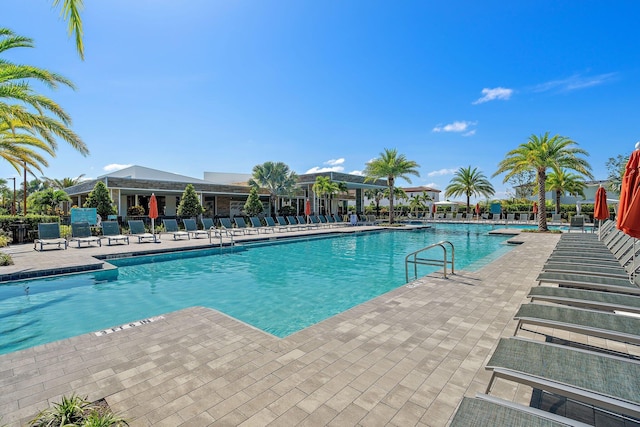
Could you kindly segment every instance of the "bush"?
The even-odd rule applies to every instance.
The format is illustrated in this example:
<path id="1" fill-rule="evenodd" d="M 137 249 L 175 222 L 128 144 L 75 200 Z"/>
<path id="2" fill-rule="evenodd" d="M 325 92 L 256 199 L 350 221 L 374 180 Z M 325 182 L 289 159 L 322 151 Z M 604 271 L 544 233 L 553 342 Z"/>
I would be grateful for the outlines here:
<path id="1" fill-rule="evenodd" d="M 4 266 L 13 265 L 14 263 L 11 256 L 8 254 L 4 253 L 0 253 L 0 266 Z"/>
<path id="2" fill-rule="evenodd" d="M 108 407 L 108 405 L 90 402 L 85 398 L 72 394 L 70 398 L 63 396 L 61 403 L 56 403 L 50 408 L 43 410 L 31 421 L 29 425 L 34 427 L 55 426 L 94 426 L 111 427 L 128 426 L 127 421 L 116 416 Z"/>
<path id="3" fill-rule="evenodd" d="M 145 210 L 142 206 L 137 205 L 133 206 L 132 206 L 127 209 L 127 215 L 130 216 L 141 216 L 145 215 Z"/>
<path id="4" fill-rule="evenodd" d="M 201 204 L 198 196 L 193 185 L 188 183 L 181 198 L 177 211 L 178 216 L 186 218 L 195 217 L 203 213 L 204 209 Z"/>

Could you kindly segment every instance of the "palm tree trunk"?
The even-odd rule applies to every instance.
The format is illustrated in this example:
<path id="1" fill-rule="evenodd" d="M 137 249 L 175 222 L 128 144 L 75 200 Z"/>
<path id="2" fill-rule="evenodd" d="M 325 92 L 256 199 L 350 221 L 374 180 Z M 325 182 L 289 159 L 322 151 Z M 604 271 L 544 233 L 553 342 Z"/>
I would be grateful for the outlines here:
<path id="1" fill-rule="evenodd" d="M 546 184 L 546 175 L 545 170 L 538 170 L 538 211 L 539 219 L 538 221 L 539 231 L 548 231 L 546 219 L 546 196 L 545 192 Z"/>
<path id="2" fill-rule="evenodd" d="M 556 206 L 555 213 L 558 214 L 560 213 L 561 197 L 561 192 L 557 190 L 556 191 Z"/>
<path id="3" fill-rule="evenodd" d="M 393 224 L 394 212 L 394 198 L 393 189 L 394 191 L 393 185 L 390 185 L 389 188 L 390 193 L 389 198 L 389 225 Z"/>

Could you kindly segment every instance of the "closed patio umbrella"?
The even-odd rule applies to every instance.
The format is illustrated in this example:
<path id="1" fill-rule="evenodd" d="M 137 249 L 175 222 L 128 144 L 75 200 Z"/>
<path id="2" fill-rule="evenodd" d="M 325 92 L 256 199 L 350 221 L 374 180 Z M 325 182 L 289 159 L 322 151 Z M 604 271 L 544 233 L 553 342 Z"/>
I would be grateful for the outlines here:
<path id="1" fill-rule="evenodd" d="M 475 212 L 478 220 L 480 217 L 480 206 L 478 202 L 475 207 Z"/>
<path id="2" fill-rule="evenodd" d="M 156 241 L 155 232 L 155 219 L 158 218 L 158 211 L 156 195 L 153 192 L 149 200 L 149 213 L 148 215 L 152 222 L 152 231 L 154 239 L 154 243 Z"/>
<path id="3" fill-rule="evenodd" d="M 600 223 L 599 234 L 599 239 L 601 238 L 600 233 L 600 229 L 602 225 L 602 221 L 609 218 L 609 212 L 607 204 L 606 191 L 601 185 L 596 192 L 594 207 L 594 219 L 598 219 Z"/>
<path id="4" fill-rule="evenodd" d="M 305 207 L 305 215 L 307 216 L 307 220 L 311 213 L 311 204 L 309 200 L 306 200 Z"/>
<path id="5" fill-rule="evenodd" d="M 636 238 L 640 236 L 640 211 L 636 211 L 635 215 L 629 213 L 633 212 L 631 209 L 634 197 L 637 193 L 637 188 L 639 181 L 638 177 L 640 164 L 640 150 L 636 149 L 631 155 L 625 169 L 625 173 L 623 177 L 620 194 L 620 200 L 618 208 L 617 227 L 624 232 Z M 636 203 L 636 208 L 640 208 L 640 199 Z M 633 231 L 638 229 L 638 232 Z"/>

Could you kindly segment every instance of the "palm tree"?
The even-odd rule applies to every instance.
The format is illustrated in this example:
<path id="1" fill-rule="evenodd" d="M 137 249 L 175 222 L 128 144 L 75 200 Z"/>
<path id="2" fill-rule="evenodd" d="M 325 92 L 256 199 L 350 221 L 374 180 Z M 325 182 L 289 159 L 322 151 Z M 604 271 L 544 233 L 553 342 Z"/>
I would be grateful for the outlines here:
<path id="1" fill-rule="evenodd" d="M 77 177 L 73 178 L 67 177 L 60 179 L 54 179 L 42 176 L 42 179 L 46 184 L 48 186 L 55 189 L 62 189 L 77 185 L 83 181 L 84 174 L 82 174 Z"/>
<path id="2" fill-rule="evenodd" d="M 338 184 L 334 182 L 327 176 L 317 176 L 314 184 L 312 187 L 313 192 L 320 197 L 324 196 L 325 206 L 326 213 L 330 213 L 330 201 L 332 196 L 336 194 L 340 191 Z"/>
<path id="3" fill-rule="evenodd" d="M 405 155 L 399 155 L 396 149 L 386 149 L 386 147 L 379 157 L 367 163 L 364 172 L 365 176 L 365 182 L 373 182 L 386 177 L 389 194 L 390 209 L 389 216 L 389 223 L 393 224 L 394 194 L 395 182 L 396 178 L 401 178 L 411 183 L 409 175 L 420 176 L 417 168 L 421 167 L 414 161 L 408 160 Z"/>
<path id="4" fill-rule="evenodd" d="M 456 197 L 464 195 L 466 196 L 466 213 L 470 214 L 470 200 L 471 196 L 482 196 L 489 198 L 495 194 L 495 190 L 484 174 L 476 169 L 469 166 L 466 168 L 460 168 L 455 174 L 449 185 L 445 188 L 445 199 L 451 196 Z"/>
<path id="5" fill-rule="evenodd" d="M 73 84 L 65 78 L 55 73 L 36 67 L 25 65 L 17 65 L 0 58 L 0 120 L 0 129 L 3 139 L 11 138 L 7 134 L 13 134 L 13 140 L 8 141 L 14 146 L 25 145 L 38 148 L 53 156 L 57 147 L 57 138 L 63 139 L 82 154 L 86 156 L 89 150 L 79 136 L 69 129 L 71 122 L 69 115 L 57 104 L 50 99 L 35 92 L 32 87 L 32 82 L 56 89 L 60 84 L 74 89 Z M 47 166 L 45 160 L 29 147 L 22 153 L 9 150 L 8 160 L 14 168 L 24 167 L 33 174 L 33 169 L 41 170 L 39 165 Z M 0 54 L 17 47 L 34 47 L 31 39 L 16 35 L 8 29 L 0 28 Z"/>
<path id="6" fill-rule="evenodd" d="M 291 195 L 297 183 L 297 177 L 296 173 L 290 170 L 289 166 L 282 162 L 274 162 L 268 161 L 261 165 L 254 166 L 252 173 L 252 178 L 247 182 L 250 186 L 258 188 L 264 188 L 268 190 L 270 195 L 270 201 L 269 216 L 273 212 L 277 212 L 277 198 L 279 197 Z M 270 210 L 273 205 L 275 210 Z"/>
<path id="7" fill-rule="evenodd" d="M 378 189 L 366 189 L 364 195 L 369 199 L 374 201 L 375 203 L 376 217 L 380 217 L 380 201 L 385 198 L 384 193 L 384 192 Z"/>
<path id="8" fill-rule="evenodd" d="M 555 212 L 556 214 L 560 213 L 560 207 L 561 195 L 566 192 L 574 196 L 580 196 L 585 197 L 584 189 L 586 188 L 583 177 L 580 175 L 574 174 L 563 169 L 553 171 L 548 174 L 546 184 L 546 191 L 555 191 L 556 199 L 556 205 Z"/>
<path id="9" fill-rule="evenodd" d="M 589 156 L 586 151 L 578 147 L 576 142 L 566 137 L 558 135 L 550 137 L 548 132 L 541 136 L 531 135 L 527 142 L 521 144 L 515 149 L 508 152 L 505 158 L 498 164 L 498 169 L 493 176 L 506 172 L 503 182 L 507 182 L 513 175 L 528 170 L 535 170 L 537 175 L 539 220 L 538 231 L 548 231 L 546 219 L 546 202 L 545 197 L 547 168 L 560 169 L 564 168 L 575 171 L 592 179 L 590 171 L 591 167 L 587 161 L 580 156 Z"/>
<path id="10" fill-rule="evenodd" d="M 64 19 L 68 21 L 68 33 L 75 36 L 76 48 L 81 59 L 84 60 L 83 32 L 82 23 L 80 16 L 80 11 L 83 6 L 83 0 L 62 0 L 61 14 L 63 15 Z M 60 4 L 60 0 L 53 0 L 53 6 L 56 7 Z"/>
<path id="11" fill-rule="evenodd" d="M 40 152 L 40 150 L 52 156 L 56 155 L 54 149 L 48 144 L 36 136 L 32 128 L 28 126 L 24 126 L 19 120 L 3 121 L 0 117 L 0 157 L 9 163 L 18 172 L 25 168 L 32 173 L 34 169 L 42 172 L 41 166 L 48 166 L 48 162 Z"/>

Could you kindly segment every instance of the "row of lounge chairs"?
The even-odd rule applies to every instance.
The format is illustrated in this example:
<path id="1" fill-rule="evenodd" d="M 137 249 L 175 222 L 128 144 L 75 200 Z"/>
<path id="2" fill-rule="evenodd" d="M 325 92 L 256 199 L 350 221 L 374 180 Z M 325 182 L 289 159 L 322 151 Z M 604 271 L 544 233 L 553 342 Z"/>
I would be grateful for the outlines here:
<path id="1" fill-rule="evenodd" d="M 232 224 L 231 218 L 219 218 L 221 227 L 216 229 L 213 218 L 202 218 L 202 229 L 197 228 L 196 219 L 182 219 L 184 229 L 180 228 L 176 219 L 162 219 L 163 233 L 172 236 L 174 240 L 207 237 L 217 237 L 278 232 L 287 231 L 306 230 L 324 227 L 335 227 L 349 225 L 338 215 L 312 215 L 307 218 L 300 216 L 279 216 L 275 219 L 266 216 L 264 225 L 259 217 L 250 217 L 250 227 L 242 217 L 235 217 Z M 129 220 L 129 234 L 122 234 L 119 225 L 116 221 L 105 221 L 101 223 L 103 235 L 97 236 L 92 235 L 91 226 L 86 222 L 71 223 L 72 238 L 68 239 L 61 237 L 59 223 L 43 223 L 38 225 L 38 237 L 34 242 L 34 249 L 42 251 L 46 247 L 55 247 L 66 250 L 70 243 L 77 243 L 79 248 L 83 244 L 89 245 L 94 244 L 101 246 L 102 240 L 106 239 L 108 245 L 119 242 L 129 244 L 131 238 L 137 239 L 138 243 L 153 241 L 157 242 L 160 238 L 160 233 L 150 233 L 146 231 L 145 226 L 142 220 Z"/>
<path id="2" fill-rule="evenodd" d="M 640 417 L 640 359 L 634 355 L 612 351 L 607 346 L 607 339 L 635 346 L 640 345 L 640 290 L 635 271 L 634 257 L 639 255 L 633 240 L 615 228 L 613 221 L 608 221 L 601 229 L 602 239 L 598 240 L 595 234 L 564 234 L 538 276 L 539 286 L 532 288 L 529 293 L 530 303 L 522 305 L 516 314 L 517 325 L 514 337 L 501 339 L 485 368 L 493 373 L 485 394 L 463 398 L 450 426 L 492 426 L 499 425 L 522 426 L 534 425 L 545 426 L 585 426 L 581 421 L 501 399 L 489 394 L 497 379 L 515 382 L 583 404 L 592 406 L 605 413 L 614 414 L 636 426 Z M 526 326 L 542 327 L 547 341 L 542 342 L 515 336 Z M 602 339 L 588 339 L 588 345 L 558 340 L 555 334 L 559 330 Z"/>

